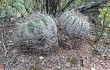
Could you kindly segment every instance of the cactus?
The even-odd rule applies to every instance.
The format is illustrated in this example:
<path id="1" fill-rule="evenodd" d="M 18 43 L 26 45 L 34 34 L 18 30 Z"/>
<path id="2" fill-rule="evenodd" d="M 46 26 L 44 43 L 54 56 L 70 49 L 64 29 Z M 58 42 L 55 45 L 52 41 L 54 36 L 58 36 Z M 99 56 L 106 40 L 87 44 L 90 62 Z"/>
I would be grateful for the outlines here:
<path id="1" fill-rule="evenodd" d="M 19 47 L 22 51 L 37 52 L 43 54 L 41 53 L 45 54 L 47 52 L 51 52 L 58 48 L 60 46 L 58 45 L 67 47 L 72 48 L 75 46 L 76 46 L 80 43 L 82 43 L 82 41 L 88 39 L 89 36 L 91 31 L 91 26 L 90 26 L 91 24 L 88 19 L 89 18 L 83 15 L 77 11 L 71 10 L 72 11 L 67 11 L 60 14 L 56 19 L 56 20 L 51 17 L 48 15 L 41 14 L 37 14 L 37 16 L 35 13 L 34 18 L 32 15 L 30 18 L 26 17 L 27 20 L 23 19 L 17 21 L 16 24 L 16 25 L 13 36 L 14 37 L 15 45 Z"/>
<path id="2" fill-rule="evenodd" d="M 38 16 L 33 19 L 27 22 L 19 23 L 19 22 L 15 25 L 17 25 L 16 29 L 15 34 L 16 43 L 19 43 L 20 46 L 21 44 L 20 48 L 25 51 L 29 51 L 33 52 L 32 51 L 36 52 L 40 53 L 39 52 L 43 53 L 50 52 L 54 50 L 58 47 L 57 31 L 57 29 L 56 25 L 53 19 L 51 19 L 53 18 L 47 15 L 36 15 Z"/>
<path id="3" fill-rule="evenodd" d="M 90 26 L 91 23 L 89 22 L 88 17 L 87 17 L 83 15 L 77 11 L 73 10 L 70 11 L 67 11 L 60 14 L 58 18 L 58 26 L 57 24 L 59 31 L 58 29 L 59 33 L 58 31 L 59 35 L 59 40 L 60 44 L 63 44 L 63 46 L 71 46 L 72 47 L 76 45 L 75 43 L 77 43 L 82 42 L 80 41 L 88 38 L 91 27 Z"/>

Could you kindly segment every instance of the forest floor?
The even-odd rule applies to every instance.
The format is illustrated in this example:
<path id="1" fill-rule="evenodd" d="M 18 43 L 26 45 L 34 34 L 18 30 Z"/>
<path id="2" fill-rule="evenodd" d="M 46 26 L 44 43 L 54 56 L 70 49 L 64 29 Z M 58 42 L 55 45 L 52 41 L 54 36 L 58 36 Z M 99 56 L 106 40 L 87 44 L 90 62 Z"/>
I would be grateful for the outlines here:
<path id="1" fill-rule="evenodd" d="M 83 43 L 81 44 L 79 45 L 81 46 L 77 46 L 73 49 L 61 48 L 59 48 L 54 52 L 50 54 L 46 55 L 40 55 L 35 53 L 33 54 L 24 54 L 20 52 L 19 53 L 19 49 L 15 48 L 12 49 L 8 51 L 8 52 L 7 56 L 4 56 L 4 54 L 0 48 L 0 70 L 110 70 L 110 48 L 109 49 L 104 49 L 106 50 L 99 51 L 95 49 L 91 46 L 88 44 Z M 34 18 L 33 16 L 28 19 L 33 18 Z M 110 46 L 110 44 L 109 46 L 108 44 L 109 48 Z"/>
<path id="2" fill-rule="evenodd" d="M 32 55 L 22 54 L 18 54 L 17 49 L 15 49 L 11 50 L 11 51 L 8 55 L 7 57 L 0 57 L 0 66 L 0 70 L 4 70 L 3 68 L 7 68 L 6 70 L 110 70 L 110 50 L 109 50 L 107 55 L 101 55 L 99 52 L 97 55 L 95 50 L 93 50 L 93 49 L 90 45 L 86 44 L 82 44 L 81 47 L 79 47 L 72 49 L 60 48 L 54 52 L 48 55 L 41 55 L 33 54 L 35 55 L 30 54 Z M 0 52 L 1 53 L 0 56 L 1 56 L 2 53 Z"/>

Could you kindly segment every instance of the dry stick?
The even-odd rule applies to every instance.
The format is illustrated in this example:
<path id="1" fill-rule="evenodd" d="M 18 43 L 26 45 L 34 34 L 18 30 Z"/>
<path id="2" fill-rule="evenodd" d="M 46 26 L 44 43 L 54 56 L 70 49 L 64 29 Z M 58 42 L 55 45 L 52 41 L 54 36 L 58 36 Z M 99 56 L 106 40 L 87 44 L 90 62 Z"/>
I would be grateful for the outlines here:
<path id="1" fill-rule="evenodd" d="M 3 31 L 2 35 L 2 39 L 3 49 L 1 50 L 4 50 L 5 56 L 6 57 L 8 52 L 5 45 L 5 39 L 4 34 L 5 36 L 5 31 L 6 27 L 5 29 L 6 26 L 3 24 L 6 24 L 2 22 L 2 31 Z M 9 19 L 14 16 L 7 16 L 9 17 L 6 16 L 1 18 Z M 11 22 L 13 23 L 17 20 L 14 21 Z M 18 21 L 19 18 L 17 18 Z"/>
<path id="2" fill-rule="evenodd" d="M 48 15 L 49 11 L 49 6 L 48 5 L 49 1 L 47 0 L 46 1 L 46 11 Z"/>
<path id="3" fill-rule="evenodd" d="M 2 23 L 3 28 L 2 39 L 3 45 L 5 56 L 6 57 L 8 51 L 7 50 L 5 44 L 4 36 L 5 30 L 4 31 L 5 27 L 4 29 L 4 23 Z"/>
<path id="4" fill-rule="evenodd" d="M 18 56 L 23 52 L 21 51 L 19 52 L 17 53 L 19 54 L 17 54 L 10 59 L 6 64 L 7 66 L 5 68 L 6 70 L 10 70 L 10 68 L 13 62 L 16 58 Z"/>
<path id="5" fill-rule="evenodd" d="M 4 51 L 4 50 L 1 46 L 1 44 L 4 42 L 0 41 L 0 48 L 3 53 Z"/>
<path id="6" fill-rule="evenodd" d="M 7 51 L 4 41 L 5 43 L 4 38 L 4 34 L 2 32 L 2 35 L 3 45 L 5 56 L 6 57 L 8 51 Z"/>
<path id="7" fill-rule="evenodd" d="M 99 7 L 99 6 L 108 2 L 108 0 L 104 0 L 106 1 L 97 2 L 89 4 L 82 6 L 78 7 L 77 10 L 78 10 L 82 13 L 90 9 L 97 7 Z"/>

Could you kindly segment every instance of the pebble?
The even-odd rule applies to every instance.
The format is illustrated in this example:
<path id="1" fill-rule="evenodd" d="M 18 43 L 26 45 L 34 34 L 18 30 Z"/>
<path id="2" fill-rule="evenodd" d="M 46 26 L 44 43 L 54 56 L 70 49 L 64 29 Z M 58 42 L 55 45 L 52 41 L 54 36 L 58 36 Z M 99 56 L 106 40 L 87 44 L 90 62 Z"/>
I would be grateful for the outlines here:
<path id="1" fill-rule="evenodd" d="M 90 70 L 97 70 L 95 68 L 91 68 Z"/>
<path id="2" fill-rule="evenodd" d="M 67 62 L 65 65 L 66 67 L 70 67 L 71 66 L 71 62 Z"/>
<path id="3" fill-rule="evenodd" d="M 89 64 L 88 60 L 86 60 L 84 59 L 82 64 L 86 67 L 89 67 Z"/>
<path id="4" fill-rule="evenodd" d="M 0 70 L 5 70 L 5 65 L 4 64 L 0 64 Z"/>
<path id="5" fill-rule="evenodd" d="M 39 59 L 42 60 L 45 58 L 42 56 L 40 56 Z"/>
<path id="6" fill-rule="evenodd" d="M 13 53 L 17 53 L 17 50 L 15 49 L 14 48 Z"/>

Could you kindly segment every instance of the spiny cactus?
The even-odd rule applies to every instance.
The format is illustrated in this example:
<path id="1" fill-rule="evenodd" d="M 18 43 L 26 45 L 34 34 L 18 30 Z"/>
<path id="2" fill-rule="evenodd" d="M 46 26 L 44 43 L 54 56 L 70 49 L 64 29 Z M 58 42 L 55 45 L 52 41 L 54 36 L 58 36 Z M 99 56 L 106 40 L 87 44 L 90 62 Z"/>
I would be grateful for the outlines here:
<path id="1" fill-rule="evenodd" d="M 73 10 L 69 11 L 67 11 L 59 15 L 58 22 L 58 27 L 59 31 L 58 29 L 59 33 L 58 31 L 59 35 L 59 40 L 61 44 L 65 44 L 62 46 L 71 46 L 71 47 L 75 45 L 75 43 L 81 42 L 82 38 L 84 41 L 85 37 L 87 39 L 88 36 L 91 28 L 90 25 L 91 24 L 86 16 L 83 15 L 77 11 Z"/>
<path id="2" fill-rule="evenodd" d="M 51 52 L 58 48 L 58 45 L 64 46 L 72 48 L 74 46 L 75 46 L 84 40 L 87 39 L 91 31 L 91 26 L 90 26 L 91 24 L 86 16 L 83 15 L 77 11 L 71 10 L 72 11 L 67 11 L 60 14 L 58 18 L 54 19 L 48 15 L 40 14 L 35 14 L 30 17 L 31 18 L 26 17 L 26 21 L 25 19 L 18 20 L 16 23 L 16 25 L 13 36 L 14 37 L 15 45 L 17 46 L 23 51 L 37 52 L 42 54 L 43 53 L 50 52 L 51 50 Z"/>
<path id="3" fill-rule="evenodd" d="M 16 38 L 14 39 L 18 40 L 15 42 L 18 42 L 16 43 L 21 42 L 18 44 L 22 46 L 20 47 L 22 50 L 29 51 L 39 52 L 43 53 L 48 52 L 55 50 L 58 46 L 57 32 L 57 28 L 55 23 L 53 19 L 51 19 L 53 18 L 47 15 L 36 15 L 38 16 L 33 19 L 29 21 L 20 23 L 17 23 L 17 25 L 15 33 L 16 37 L 15 35 Z M 24 44 L 25 46 L 22 45 Z"/>

